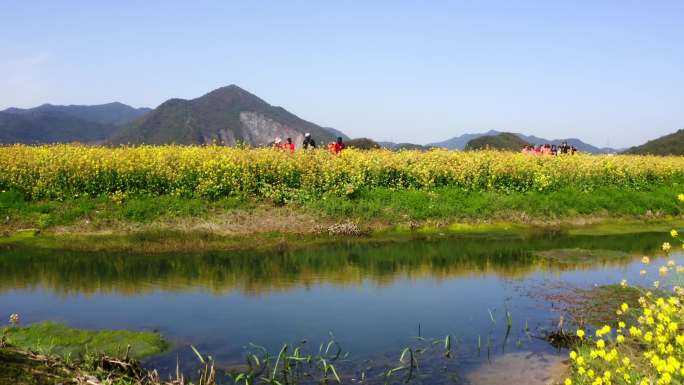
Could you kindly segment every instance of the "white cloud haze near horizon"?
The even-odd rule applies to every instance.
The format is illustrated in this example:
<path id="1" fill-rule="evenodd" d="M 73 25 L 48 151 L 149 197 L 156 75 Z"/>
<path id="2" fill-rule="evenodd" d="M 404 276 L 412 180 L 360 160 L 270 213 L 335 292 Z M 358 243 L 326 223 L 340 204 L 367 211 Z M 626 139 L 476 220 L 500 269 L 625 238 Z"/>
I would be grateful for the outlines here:
<path id="1" fill-rule="evenodd" d="M 249 2 L 214 1 L 198 2 L 62 2 L 5 0 L 0 5 L 0 108 L 36 106 L 42 104 L 98 104 L 117 101 L 138 107 L 155 107 L 171 97 L 194 98 L 221 86 L 236 84 L 275 105 L 280 105 L 304 119 L 341 130 L 351 136 L 422 144 L 492 129 L 553 138 L 577 137 L 596 146 L 627 147 L 684 128 L 684 30 L 682 1 L 579 1 L 575 2 L 509 1 L 414 2 L 404 1 L 351 2 L 277 1 Z"/>

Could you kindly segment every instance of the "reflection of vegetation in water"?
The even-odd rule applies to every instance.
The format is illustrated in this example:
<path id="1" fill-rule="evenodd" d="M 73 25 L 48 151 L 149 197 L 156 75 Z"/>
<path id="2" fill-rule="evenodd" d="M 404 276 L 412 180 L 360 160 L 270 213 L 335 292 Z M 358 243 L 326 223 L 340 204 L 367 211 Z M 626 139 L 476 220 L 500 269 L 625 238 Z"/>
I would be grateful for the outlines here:
<path id="1" fill-rule="evenodd" d="M 60 324 L 52 322 L 43 322 L 24 327 L 15 326 L 0 328 L 0 335 L 7 343 L 20 348 L 63 357 L 75 357 L 82 356 L 88 352 L 102 353 L 110 355 L 123 356 L 129 346 L 128 356 L 141 358 L 165 351 L 169 346 L 159 334 L 151 332 L 138 332 L 123 330 L 86 330 L 76 329 Z"/>
<path id="2" fill-rule="evenodd" d="M 46 287 L 66 293 L 91 293 L 112 290 L 128 293 L 137 293 L 157 287 L 174 290 L 189 286 L 199 286 L 219 292 L 237 289 L 247 293 L 258 294 L 266 291 L 315 286 L 319 284 L 356 285 L 368 279 L 382 286 L 402 277 L 412 278 L 429 277 L 439 279 L 471 274 L 494 273 L 507 277 L 519 277 L 538 269 L 569 270 L 630 262 L 629 254 L 641 254 L 653 251 L 653 246 L 663 239 L 659 233 L 605 237 L 579 237 L 541 236 L 527 239 L 511 237 L 507 238 L 474 237 L 434 241 L 414 241 L 379 245 L 344 243 L 294 252 L 284 252 L 265 254 L 251 253 L 221 253 L 141 255 L 79 253 L 15 247 L 0 253 L 0 289 L 35 287 Z M 559 249 L 612 250 L 625 253 L 625 258 L 606 257 L 597 252 L 581 266 L 537 255 L 538 251 Z"/>
<path id="3" fill-rule="evenodd" d="M 624 260 L 634 255 L 633 253 L 617 250 L 591 249 L 572 248 L 574 249 L 559 249 L 539 251 L 535 254 L 549 261 L 557 262 L 563 264 L 588 264 L 592 265 L 598 261 L 615 261 Z"/>

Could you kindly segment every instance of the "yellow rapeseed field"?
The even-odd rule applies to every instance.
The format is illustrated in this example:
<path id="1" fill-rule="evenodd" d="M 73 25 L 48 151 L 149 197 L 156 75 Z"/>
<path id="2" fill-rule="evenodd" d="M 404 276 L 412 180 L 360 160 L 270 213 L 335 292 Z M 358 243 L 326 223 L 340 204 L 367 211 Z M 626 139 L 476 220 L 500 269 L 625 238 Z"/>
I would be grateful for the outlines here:
<path id="1" fill-rule="evenodd" d="M 76 145 L 60 145 L 38 146 L 13 145 L 0 147 L 0 189 L 18 191 L 32 199 L 52 199 L 86 195 L 147 194 L 170 194 L 213 198 L 234 195 L 245 195 L 277 199 L 321 194 L 352 195 L 361 189 L 379 187 L 398 189 L 429 189 L 448 186 L 468 191 L 549 191 L 566 186 L 588 191 L 600 186 L 620 186 L 626 189 L 644 189 L 655 184 L 669 183 L 684 178 L 684 157 L 618 156 L 597 156 L 587 155 L 538 157 L 521 154 L 492 151 L 464 152 L 441 150 L 392 152 L 384 150 L 362 151 L 347 149 L 338 156 L 323 150 L 290 153 L 269 149 L 232 148 L 220 146 L 181 146 L 99 147 Z"/>

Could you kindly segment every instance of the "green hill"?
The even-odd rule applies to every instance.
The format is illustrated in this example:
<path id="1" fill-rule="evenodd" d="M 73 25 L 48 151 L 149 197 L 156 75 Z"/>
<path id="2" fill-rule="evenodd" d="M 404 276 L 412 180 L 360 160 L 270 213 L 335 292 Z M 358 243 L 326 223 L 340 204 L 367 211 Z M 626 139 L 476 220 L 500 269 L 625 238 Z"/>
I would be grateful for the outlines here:
<path id="1" fill-rule="evenodd" d="M 615 153 L 621 151 L 616 149 L 607 147 L 600 148 L 587 143 L 581 140 L 576 138 L 548 139 L 539 137 L 532 135 L 527 135 L 520 133 L 513 133 L 524 141 L 533 145 L 542 145 L 547 144 L 554 145 L 560 145 L 565 142 L 572 146 L 574 146 L 581 152 L 596 154 L 609 153 Z M 481 133 L 464 134 L 454 137 L 445 141 L 427 144 L 427 146 L 441 147 L 451 149 L 464 149 L 468 141 L 484 136 L 493 136 L 503 133 L 501 131 L 491 130 Z"/>
<path id="2" fill-rule="evenodd" d="M 355 148 L 363 150 L 378 149 L 382 147 L 379 144 L 371 139 L 367 138 L 356 138 L 345 141 L 346 146 L 351 148 Z"/>
<path id="3" fill-rule="evenodd" d="M 496 135 L 487 135 L 472 139 L 467 143 L 464 149 L 467 150 L 496 149 L 500 150 L 519 151 L 525 146 L 530 144 L 517 135 L 510 133 L 501 133 Z"/>
<path id="4" fill-rule="evenodd" d="M 255 146 L 262 146 L 270 143 L 277 137 L 284 138 L 291 137 L 297 146 L 301 146 L 305 133 L 309 132 L 317 143 L 325 143 L 335 139 L 334 135 L 322 127 L 299 118 L 281 107 L 273 106 L 254 95 L 235 85 L 230 85 L 210 92 L 198 98 L 190 100 L 178 99 L 170 99 L 146 115 L 121 129 L 110 140 L 117 144 L 203 144 L 215 142 L 231 145 L 238 143 L 245 143 Z"/>
<path id="5" fill-rule="evenodd" d="M 641 154 L 664 155 L 684 155 L 684 129 L 681 129 L 676 132 L 650 141 L 642 145 L 633 147 L 627 150 L 626 153 L 631 154 Z"/>
<path id="6" fill-rule="evenodd" d="M 104 141 L 115 131 L 119 125 L 128 123 L 151 110 L 144 108 L 135 108 L 116 102 L 99 105 L 73 105 L 65 106 L 46 104 L 31 109 L 9 108 L 0 112 L 0 143 L 5 144 L 19 143 L 32 144 L 37 144 L 63 142 L 74 142 L 93 143 Z"/>

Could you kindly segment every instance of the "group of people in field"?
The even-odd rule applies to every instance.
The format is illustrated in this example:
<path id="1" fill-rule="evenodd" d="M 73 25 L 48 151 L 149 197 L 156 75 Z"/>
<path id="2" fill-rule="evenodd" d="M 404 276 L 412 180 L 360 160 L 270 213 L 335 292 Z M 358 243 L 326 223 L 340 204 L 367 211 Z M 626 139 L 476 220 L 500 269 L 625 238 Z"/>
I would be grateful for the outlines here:
<path id="1" fill-rule="evenodd" d="M 275 149 L 283 151 L 287 151 L 293 154 L 296 150 L 296 146 L 290 137 L 286 138 L 284 142 L 280 137 L 276 137 L 274 141 L 271 145 Z M 334 142 L 329 142 L 327 147 L 330 152 L 334 154 L 340 154 L 346 147 L 341 136 L 336 138 L 338 139 Z M 309 133 L 305 133 L 304 140 L 302 146 L 304 150 L 313 149 L 317 148 L 316 143 Z"/>
<path id="2" fill-rule="evenodd" d="M 541 144 L 537 146 L 530 145 L 526 145 L 521 151 L 522 153 L 530 155 L 559 155 L 564 154 L 575 155 L 577 152 L 577 148 L 573 145 L 568 145 L 568 143 L 564 141 L 561 145 L 549 144 Z"/>

